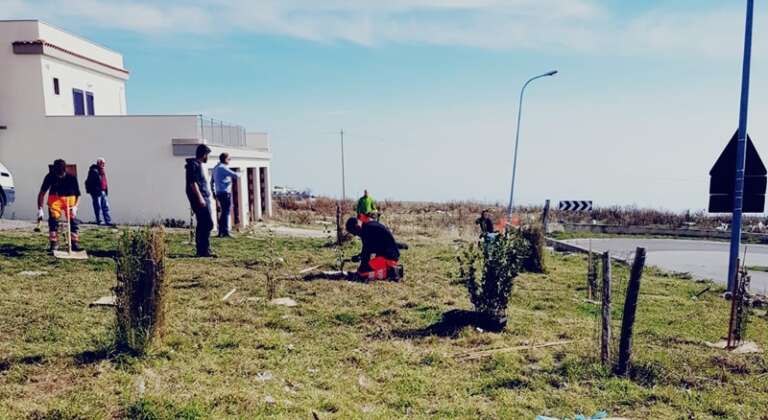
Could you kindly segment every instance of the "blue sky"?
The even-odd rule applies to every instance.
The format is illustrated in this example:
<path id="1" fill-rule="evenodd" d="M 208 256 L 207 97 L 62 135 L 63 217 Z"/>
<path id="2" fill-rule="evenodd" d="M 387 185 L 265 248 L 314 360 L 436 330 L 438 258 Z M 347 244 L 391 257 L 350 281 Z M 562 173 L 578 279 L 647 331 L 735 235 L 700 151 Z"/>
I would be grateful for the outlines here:
<path id="1" fill-rule="evenodd" d="M 6 0 L 0 18 L 40 18 L 122 52 L 132 74 L 127 88 L 130 113 L 199 113 L 240 123 L 254 131 L 269 131 L 274 149 L 274 182 L 330 195 L 340 195 L 339 128 L 346 130 L 347 191 L 354 196 L 366 187 L 378 199 L 505 201 L 508 197 L 519 87 L 529 77 L 555 68 L 561 71 L 556 77 L 539 80 L 529 87 L 524 108 L 516 197 L 520 203 L 541 203 L 545 199 L 593 199 L 597 205 L 634 205 L 680 210 L 706 207 L 709 169 L 737 126 L 745 1 L 679 0 L 674 1 L 564 0 L 325 0 L 203 0 L 185 1 Z M 750 131 L 759 151 L 768 152 L 768 91 L 763 24 L 768 16 L 768 8 L 757 4 Z"/>

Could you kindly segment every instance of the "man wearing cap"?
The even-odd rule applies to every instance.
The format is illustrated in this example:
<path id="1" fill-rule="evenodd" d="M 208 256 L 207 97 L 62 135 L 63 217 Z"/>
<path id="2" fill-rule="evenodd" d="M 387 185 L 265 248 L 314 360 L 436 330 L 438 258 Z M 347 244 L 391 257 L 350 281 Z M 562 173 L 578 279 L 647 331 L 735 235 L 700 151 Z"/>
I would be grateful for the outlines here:
<path id="1" fill-rule="evenodd" d="M 86 192 L 91 195 L 94 212 L 97 226 L 101 224 L 101 219 L 102 215 L 106 226 L 115 226 L 112 221 L 108 199 L 108 187 L 107 178 L 105 170 L 105 159 L 101 157 L 97 159 L 95 164 L 91 165 L 85 182 Z"/>
<path id="2" fill-rule="evenodd" d="M 213 228 L 213 220 L 211 214 L 210 192 L 204 171 L 204 165 L 207 161 L 211 150 L 208 146 L 202 144 L 197 147 L 195 157 L 186 159 L 186 194 L 193 212 L 196 218 L 196 229 L 195 233 L 196 247 L 196 257 L 215 257 L 210 248 L 210 234 Z"/>
<path id="3" fill-rule="evenodd" d="M 64 215 L 70 224 L 71 242 L 72 251 L 78 252 L 83 250 L 79 244 L 79 226 L 76 215 L 81 193 L 79 189 L 77 178 L 66 171 L 66 162 L 62 159 L 57 159 L 53 163 L 43 181 L 37 200 L 39 220 L 43 218 L 43 206 L 45 195 L 48 194 L 49 228 L 50 252 L 52 253 L 58 249 L 58 233 L 59 219 Z"/>

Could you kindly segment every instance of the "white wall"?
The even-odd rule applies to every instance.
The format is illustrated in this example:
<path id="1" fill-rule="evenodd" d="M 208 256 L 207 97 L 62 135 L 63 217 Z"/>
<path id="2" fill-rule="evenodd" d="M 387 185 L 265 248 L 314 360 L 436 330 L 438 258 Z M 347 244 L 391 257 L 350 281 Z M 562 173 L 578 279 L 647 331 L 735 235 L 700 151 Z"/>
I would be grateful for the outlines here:
<path id="1" fill-rule="evenodd" d="M 43 39 L 75 53 L 120 68 L 124 65 L 121 55 L 41 22 L 33 21 L 0 21 L 0 125 L 10 125 L 10 120 L 15 119 L 14 115 L 46 113 L 48 115 L 74 115 L 72 88 L 94 92 L 96 115 L 127 115 L 125 84 L 123 79 L 110 75 L 110 70 L 98 71 L 98 64 L 88 68 L 51 56 L 39 55 L 14 54 L 12 44 L 16 41 L 31 41 Z M 53 78 L 59 78 L 60 95 L 54 95 Z M 40 104 L 44 104 L 44 110 L 40 110 Z"/>
<path id="2" fill-rule="evenodd" d="M 17 22 L 0 22 L 0 125 L 6 125 L 9 129 L 0 132 L 0 160 L 4 159 L 2 151 L 2 144 L 9 135 L 13 133 L 17 126 L 17 122 L 25 120 L 34 115 L 40 115 L 44 113 L 41 77 L 40 56 L 36 55 L 17 55 L 13 53 L 12 43 L 18 40 L 38 38 L 37 23 L 33 21 L 21 21 Z"/>
<path id="3" fill-rule="evenodd" d="M 58 157 L 77 165 L 79 182 L 83 196 L 79 214 L 81 219 L 88 221 L 95 219 L 89 197 L 85 194 L 84 183 L 88 168 L 99 157 L 105 157 L 113 217 L 117 223 L 138 224 L 168 218 L 187 220 L 189 216 L 189 207 L 185 192 L 185 157 L 173 157 L 172 139 L 177 138 L 194 138 L 197 132 L 197 116 L 98 116 L 94 117 L 31 117 L 10 136 L 4 136 L 0 144 L 0 156 L 9 156 L 2 160 L 14 176 L 18 199 L 8 211 L 23 219 L 33 219 L 36 213 L 36 198 L 48 164 Z M 218 154 L 225 150 L 233 156 L 233 167 L 243 168 L 269 165 L 268 161 L 252 157 L 252 151 L 212 147 L 213 152 L 206 168 L 212 168 L 216 163 Z M 247 212 L 242 220 L 248 222 Z"/>
<path id="4" fill-rule="evenodd" d="M 124 68 L 123 55 L 88 40 L 62 30 L 44 22 L 38 22 L 39 26 L 38 31 L 39 35 L 38 38 L 47 42 L 57 45 L 84 56 L 115 67 Z M 19 40 L 33 40 L 37 38 L 29 39 L 16 39 Z"/>
<path id="5" fill-rule="evenodd" d="M 81 191 L 85 194 L 83 184 L 89 167 L 98 156 L 106 159 L 113 218 L 119 223 L 143 223 L 164 218 L 189 219 L 189 211 L 184 182 L 184 157 L 173 157 L 173 139 L 194 139 L 198 137 L 198 120 L 196 116 L 97 116 L 107 114 L 125 114 L 125 97 L 114 94 L 114 87 L 120 85 L 111 76 L 87 70 L 79 66 L 68 66 L 59 59 L 40 55 L 16 55 L 11 47 L 14 41 L 44 38 L 63 47 L 84 48 L 84 54 L 122 68 L 122 59 L 120 55 L 33 21 L 0 22 L 0 125 L 6 125 L 8 130 L 0 130 L 0 159 L 13 174 L 17 193 L 16 200 L 7 213 L 21 219 L 34 219 L 36 212 L 36 200 L 40 185 L 50 163 L 58 157 L 77 165 Z M 219 153 L 226 151 L 231 154 L 234 166 L 242 168 L 268 166 L 272 155 L 263 151 L 212 146 L 213 152 L 208 167 L 214 167 Z M 69 116 L 46 116 L 46 110 L 53 115 L 71 115 L 73 111 L 71 88 L 80 87 L 95 92 L 96 116 L 77 117 Z M 80 208 L 80 219 L 94 220 L 90 197 L 84 195 Z M 47 109 L 43 99 L 53 94 L 52 76 L 60 75 L 60 98 L 51 98 Z M 123 111 L 118 109 L 122 99 Z"/>
<path id="6" fill-rule="evenodd" d="M 42 56 L 41 60 L 42 70 L 42 81 L 45 100 L 46 114 L 51 116 L 74 115 L 73 89 L 78 89 L 84 92 L 90 92 L 94 93 L 95 115 L 127 115 L 125 92 L 125 84 L 123 80 L 101 73 L 65 62 L 52 57 Z M 60 94 L 55 96 L 53 80 L 54 77 L 59 79 Z"/>
<path id="7" fill-rule="evenodd" d="M 120 222 L 137 223 L 165 217 L 182 217 L 189 212 L 184 189 L 184 159 L 172 157 L 172 137 L 189 136 L 195 133 L 196 117 L 39 117 L 29 120 L 12 135 L 0 140 L 0 153 L 6 166 L 13 173 L 17 188 L 17 201 L 11 209 L 18 218 L 33 219 L 36 211 L 36 197 L 48 165 L 57 157 L 77 165 L 81 192 L 85 194 L 83 183 L 89 166 L 100 156 L 106 158 L 111 202 L 115 219 Z M 87 200 L 81 206 L 80 219 L 93 220 L 91 205 Z"/>

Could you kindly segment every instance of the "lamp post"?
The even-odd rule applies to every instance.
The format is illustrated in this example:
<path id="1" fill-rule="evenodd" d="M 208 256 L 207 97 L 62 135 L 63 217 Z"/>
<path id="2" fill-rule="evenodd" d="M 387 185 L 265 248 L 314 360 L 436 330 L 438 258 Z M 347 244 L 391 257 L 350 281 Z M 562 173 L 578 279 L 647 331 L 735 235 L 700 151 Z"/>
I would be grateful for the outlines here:
<path id="1" fill-rule="evenodd" d="M 533 77 L 526 81 L 521 90 L 519 102 L 517 123 L 513 169 L 511 188 L 508 210 L 508 216 L 507 223 L 511 223 L 513 204 L 517 160 L 519 141 L 523 99 L 524 93 L 527 86 L 533 81 L 540 78 L 552 76 L 558 73 L 557 69 L 549 72 Z"/>
<path id="2" fill-rule="evenodd" d="M 733 212 L 732 221 L 728 276 L 727 283 L 728 287 L 726 293 L 735 293 L 737 285 L 738 267 L 738 258 L 741 238 L 745 167 L 746 156 L 748 109 L 751 68 L 752 36 L 753 26 L 754 0 L 748 0 L 747 5 L 745 33 L 742 84 L 736 161 L 735 172 Z"/>

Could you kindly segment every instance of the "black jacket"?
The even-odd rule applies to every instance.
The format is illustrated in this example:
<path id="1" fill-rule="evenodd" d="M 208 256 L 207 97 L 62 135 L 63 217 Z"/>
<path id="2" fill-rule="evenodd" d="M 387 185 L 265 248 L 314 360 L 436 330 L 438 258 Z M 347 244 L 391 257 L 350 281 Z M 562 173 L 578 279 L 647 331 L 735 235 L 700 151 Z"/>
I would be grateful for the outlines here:
<path id="1" fill-rule="evenodd" d="M 494 232 L 494 226 L 493 222 L 490 218 L 480 217 L 474 222 L 479 225 L 483 234 L 495 233 Z"/>
<path id="2" fill-rule="evenodd" d="M 66 174 L 62 177 L 58 177 L 52 173 L 50 173 L 45 176 L 41 187 L 40 192 L 62 197 L 71 196 L 79 197 L 81 195 L 77 179 L 74 175 Z"/>
<path id="3" fill-rule="evenodd" d="M 194 193 L 194 191 L 191 186 L 192 183 L 196 183 L 204 199 L 210 198 L 210 190 L 205 178 L 203 165 L 194 158 L 188 158 L 185 165 L 186 193 L 191 206 L 196 209 L 199 206 L 198 199 Z"/>
<path id="4" fill-rule="evenodd" d="M 85 183 L 85 189 L 87 193 L 93 195 L 97 195 L 101 193 L 102 189 L 102 181 L 100 173 L 99 168 L 96 164 L 92 164 L 89 168 L 88 174 Z M 105 192 L 108 194 L 108 188 Z"/>
<path id="5" fill-rule="evenodd" d="M 363 243 L 363 247 L 360 255 L 361 259 L 361 264 L 367 263 L 373 254 L 392 260 L 398 260 L 400 255 L 398 247 L 393 234 L 381 223 L 374 221 L 370 221 L 362 225 L 361 239 Z"/>

